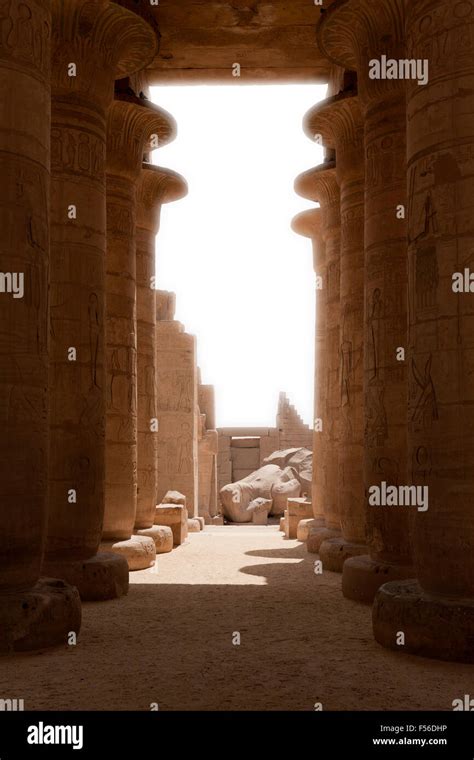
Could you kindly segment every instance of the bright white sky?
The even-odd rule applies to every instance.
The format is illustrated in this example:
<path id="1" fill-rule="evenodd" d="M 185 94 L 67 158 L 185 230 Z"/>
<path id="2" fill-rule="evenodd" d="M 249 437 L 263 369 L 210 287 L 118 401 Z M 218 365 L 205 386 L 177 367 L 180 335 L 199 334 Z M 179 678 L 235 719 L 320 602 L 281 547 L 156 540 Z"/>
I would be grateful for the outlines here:
<path id="1" fill-rule="evenodd" d="M 197 335 L 199 364 L 203 382 L 215 385 L 217 426 L 274 426 L 279 392 L 284 390 L 308 425 L 313 417 L 314 309 L 315 288 L 310 240 L 293 233 L 290 226 L 292 216 L 313 204 L 295 195 L 293 185 L 296 175 L 323 161 L 322 149 L 304 136 L 301 118 L 310 107 L 325 96 L 326 85 L 234 86 L 155 86 L 151 91 L 153 100 L 172 113 L 178 123 L 178 139 L 154 153 L 154 162 L 182 173 L 189 183 L 189 194 L 184 200 L 163 206 L 157 246 L 157 272 L 159 288 L 177 292 L 176 316 L 190 333 Z"/>

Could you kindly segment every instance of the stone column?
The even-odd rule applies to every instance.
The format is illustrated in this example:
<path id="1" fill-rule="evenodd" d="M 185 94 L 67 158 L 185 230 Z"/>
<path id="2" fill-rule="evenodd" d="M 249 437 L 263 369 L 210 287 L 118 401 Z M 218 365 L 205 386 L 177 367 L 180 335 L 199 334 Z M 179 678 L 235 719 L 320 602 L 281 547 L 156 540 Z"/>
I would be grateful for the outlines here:
<path id="1" fill-rule="evenodd" d="M 174 303 L 167 291 L 157 291 L 157 322 L 156 326 L 158 409 L 158 484 L 157 503 L 161 503 L 167 491 L 177 491 L 185 495 L 189 517 L 198 517 L 198 496 L 197 405 L 197 380 L 196 341 L 195 337 L 184 332 L 184 326 L 174 319 Z"/>
<path id="2" fill-rule="evenodd" d="M 357 95 L 351 91 L 345 91 L 316 105 L 305 117 L 305 130 L 312 139 L 319 135 L 327 147 L 336 150 L 336 176 L 340 189 L 341 236 L 340 255 L 340 301 L 341 305 L 339 362 L 340 418 L 341 427 L 339 450 L 339 501 L 342 537 L 325 540 L 320 547 L 320 555 L 326 569 L 342 572 L 343 563 L 348 557 L 366 553 L 363 469 L 363 335 L 364 257 L 363 243 L 364 225 L 364 172 L 362 119 Z"/>
<path id="3" fill-rule="evenodd" d="M 474 416 L 472 370 L 474 355 L 474 285 L 460 293 L 456 283 L 472 271 L 474 246 L 474 8 L 471 3 L 442 0 L 406 3 L 407 58 L 428 62 L 428 82 L 422 86 L 412 79 L 407 85 L 409 320 L 409 387 L 408 462 L 412 483 L 418 487 L 418 502 L 424 501 L 423 509 L 414 511 L 414 563 L 418 580 L 385 583 L 377 593 L 373 612 L 374 634 L 379 643 L 394 649 L 435 658 L 474 662 L 474 615 Z M 398 631 L 404 631 L 404 646 L 398 646 Z"/>
<path id="4" fill-rule="evenodd" d="M 137 401 L 136 272 L 136 223 L 137 189 L 142 169 L 143 155 L 158 144 L 162 146 L 175 136 L 175 122 L 169 114 L 147 100 L 136 96 L 127 88 L 120 84 L 116 89 L 116 96 L 109 112 L 107 127 L 107 254 L 106 258 L 107 326 L 107 351 L 106 490 L 103 537 L 104 545 L 127 558 L 130 569 L 140 569 L 154 563 L 155 545 L 151 538 L 143 536 L 132 536 L 136 518 L 137 496 Z"/>
<path id="5" fill-rule="evenodd" d="M 216 425 L 216 406 L 214 386 L 200 383 L 198 387 L 198 401 L 200 410 L 206 415 L 206 431 L 209 436 L 209 446 L 206 448 L 211 451 L 212 461 L 209 489 L 209 511 L 210 521 L 218 525 L 222 524 L 222 517 L 219 513 L 219 502 L 217 480 L 217 458 L 219 454 L 219 436 Z"/>
<path id="6" fill-rule="evenodd" d="M 46 532 L 48 504 L 47 491 L 48 452 L 48 283 L 50 248 L 49 230 L 50 104 L 51 70 L 50 66 L 51 8 L 49 0 L 14 0 L 2 7 L 0 31 L 0 86 L 3 104 L 0 114 L 0 218 L 2 234 L 2 262 L 0 302 L 1 423 L 0 532 L 0 653 L 23 651 L 67 642 L 68 631 L 80 631 L 81 607 L 78 591 L 60 580 L 39 579 Z"/>
<path id="7" fill-rule="evenodd" d="M 204 518 L 206 523 L 212 523 L 217 515 L 217 466 L 218 444 L 218 433 L 215 426 L 215 401 L 214 386 L 206 385 L 199 382 L 198 387 L 198 405 L 203 419 L 202 436 L 198 443 L 198 472 L 199 516 Z"/>
<path id="8" fill-rule="evenodd" d="M 320 204 L 322 219 L 321 239 L 324 245 L 325 259 L 323 290 L 316 293 L 324 293 L 324 335 L 320 339 L 324 344 L 325 359 L 322 370 L 315 375 L 315 410 L 320 409 L 314 415 L 322 424 L 322 430 L 315 424 L 313 455 L 313 477 L 312 492 L 313 510 L 324 516 L 324 524 L 311 530 L 306 543 L 308 551 L 318 553 L 322 541 L 340 536 L 339 489 L 339 478 L 340 406 L 339 377 L 340 355 L 340 193 L 336 178 L 336 165 L 334 159 L 329 159 L 319 166 L 300 175 L 295 182 L 295 189 L 297 193 Z"/>
<path id="9" fill-rule="evenodd" d="M 314 360 L 314 394 L 313 417 L 313 459 L 312 482 L 312 509 L 314 518 L 311 524 L 314 527 L 324 525 L 324 494 L 326 487 L 326 430 L 324 423 L 326 416 L 326 399 L 323 378 L 326 373 L 326 363 L 327 359 L 326 346 L 326 267 L 325 246 L 322 236 L 322 216 L 321 209 L 315 208 L 301 212 L 293 218 L 291 226 L 294 232 L 310 239 L 312 244 L 313 264 L 315 275 L 315 337 Z"/>
<path id="10" fill-rule="evenodd" d="M 400 79 L 371 78 L 372 61 L 382 61 L 382 55 L 397 60 L 405 58 L 403 0 L 381 0 L 375 7 L 371 0 L 351 0 L 346 4 L 332 7 L 324 17 L 318 28 L 319 43 L 326 56 L 349 69 L 357 69 L 358 90 L 364 121 L 364 147 L 366 160 L 365 213 L 365 365 L 364 369 L 365 445 L 365 486 L 367 498 L 373 487 L 406 485 L 406 429 L 407 379 L 405 355 L 407 348 L 407 314 L 406 163 L 405 82 Z M 367 539 L 370 555 L 350 559 L 344 566 L 342 588 L 346 597 L 371 603 L 379 586 L 385 581 L 412 577 L 408 508 L 385 505 L 371 505 L 369 501 L 366 505 Z"/>
<path id="11" fill-rule="evenodd" d="M 150 61 L 156 52 L 155 34 L 141 18 L 107 0 L 100 0 L 92 6 L 85 0 L 54 0 L 53 5 L 52 175 L 51 286 L 51 358 L 50 373 L 51 415 L 50 510 L 44 572 L 66 578 L 77 586 L 83 599 L 104 599 L 122 595 L 128 591 L 128 568 L 125 560 L 110 553 L 97 553 L 101 538 L 104 509 L 105 451 L 105 239 L 106 227 L 105 160 L 106 116 L 114 95 L 114 80 Z"/>
<path id="12" fill-rule="evenodd" d="M 183 177 L 170 170 L 147 163 L 143 163 L 137 191 L 136 246 L 137 308 L 137 504 L 135 527 L 137 534 L 152 537 L 160 548 L 162 542 L 161 529 L 154 526 L 157 492 L 157 440 L 158 428 L 156 374 L 156 312 L 155 295 L 156 287 L 155 258 L 155 245 L 160 223 L 161 205 L 182 198 L 187 193 L 187 184 Z"/>

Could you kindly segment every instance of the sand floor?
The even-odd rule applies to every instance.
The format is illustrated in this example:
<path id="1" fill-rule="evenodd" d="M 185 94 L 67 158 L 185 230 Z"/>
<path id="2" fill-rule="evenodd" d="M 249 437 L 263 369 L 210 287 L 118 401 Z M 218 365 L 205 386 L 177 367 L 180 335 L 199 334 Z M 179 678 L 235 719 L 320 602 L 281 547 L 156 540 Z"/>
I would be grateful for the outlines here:
<path id="1" fill-rule="evenodd" d="M 452 700 L 474 692 L 474 666 L 439 662 L 384 650 L 373 641 L 371 629 L 371 608 L 342 598 L 339 575 L 329 572 L 314 574 L 315 555 L 309 555 L 301 542 L 285 539 L 275 526 L 207 527 L 203 533 L 191 534 L 186 545 L 158 558 L 156 568 L 132 573 L 128 597 L 115 601 L 83 604 L 83 626 L 76 646 L 0 659 L 0 697 L 24 698 L 26 710 L 149 710 L 154 702 L 163 710 L 312 710 L 319 701 L 325 710 L 452 710 Z M 233 644 L 239 632 L 241 645 Z"/>

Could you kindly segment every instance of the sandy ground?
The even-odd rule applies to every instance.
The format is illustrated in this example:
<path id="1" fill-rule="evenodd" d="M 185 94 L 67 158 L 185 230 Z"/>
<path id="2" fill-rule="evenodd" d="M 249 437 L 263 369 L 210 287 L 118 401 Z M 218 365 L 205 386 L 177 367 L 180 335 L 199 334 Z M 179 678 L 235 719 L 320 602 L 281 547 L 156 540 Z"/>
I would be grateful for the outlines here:
<path id="1" fill-rule="evenodd" d="M 26 710 L 149 710 L 153 702 L 162 710 L 311 710 L 320 701 L 324 710 L 417 710 L 452 709 L 452 700 L 474 692 L 474 666 L 434 661 L 381 649 L 371 637 L 371 608 L 342 598 L 339 575 L 331 573 L 314 574 L 314 559 L 300 542 L 284 539 L 275 526 L 207 527 L 204 532 L 190 535 L 188 543 L 159 558 L 155 568 L 133 573 L 128 597 L 110 602 L 84 604 L 82 629 L 77 646 L 0 659 L 0 697 L 24 698 Z M 240 645 L 234 645 L 236 631 L 240 634 Z"/>

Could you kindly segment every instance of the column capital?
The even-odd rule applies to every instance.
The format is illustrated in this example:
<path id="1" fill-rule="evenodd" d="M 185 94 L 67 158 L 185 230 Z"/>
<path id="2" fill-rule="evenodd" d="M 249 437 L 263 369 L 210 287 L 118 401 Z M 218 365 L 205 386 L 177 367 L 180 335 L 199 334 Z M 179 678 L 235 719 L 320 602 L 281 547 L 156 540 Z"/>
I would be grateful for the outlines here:
<path id="1" fill-rule="evenodd" d="M 188 189 L 187 183 L 184 177 L 178 173 L 166 168 L 143 162 L 137 189 L 137 226 L 155 228 L 159 219 L 159 211 L 162 204 L 173 202 L 181 199 L 187 195 Z"/>
<path id="2" fill-rule="evenodd" d="M 323 226 L 323 211 L 319 208 L 315 208 L 305 210 L 297 214 L 292 220 L 291 227 L 294 232 L 302 236 L 314 240 L 319 238 L 322 232 Z"/>
<path id="3" fill-rule="evenodd" d="M 133 94 L 119 93 L 115 98 L 109 111 L 107 123 L 107 172 L 134 180 L 138 179 L 142 166 L 144 153 L 155 147 L 161 147 L 175 139 L 177 129 L 175 120 L 168 112 L 146 99 L 138 97 Z M 156 135 L 157 145 L 153 145 L 153 139 Z"/>
<path id="4" fill-rule="evenodd" d="M 363 103 L 388 91 L 403 90 L 405 83 L 403 79 L 373 79 L 369 77 L 370 61 L 383 55 L 390 59 L 403 59 L 405 48 L 405 11 L 404 0 L 358 0 L 337 0 L 321 15 L 316 30 L 318 44 L 321 51 L 331 62 L 350 70 L 357 70 L 359 91 Z"/>
<path id="5" fill-rule="evenodd" d="M 325 147 L 336 149 L 336 153 L 342 145 L 354 143 L 360 141 L 362 146 L 363 130 L 363 122 L 358 94 L 351 90 L 347 90 L 337 94 L 318 103 L 307 112 L 304 118 L 303 127 L 305 134 L 314 141 L 315 135 L 321 135 Z"/>
<path id="6" fill-rule="evenodd" d="M 339 201 L 340 195 L 339 187 L 336 178 L 336 161 L 330 161 L 319 165 L 300 174 L 296 179 L 294 185 L 295 192 L 302 197 L 306 199 L 318 202 L 323 210 L 328 206 Z"/>
<path id="7" fill-rule="evenodd" d="M 157 37 L 150 25 L 138 15 L 109 0 L 52 0 L 53 16 L 52 41 L 52 86 L 56 96 L 87 93 L 89 101 L 94 91 L 100 96 L 107 98 L 110 79 L 122 78 L 141 69 L 154 59 L 157 49 Z M 76 75 L 71 75 L 70 66 L 73 62 L 76 66 Z M 98 66 L 103 69 L 98 74 Z"/>

